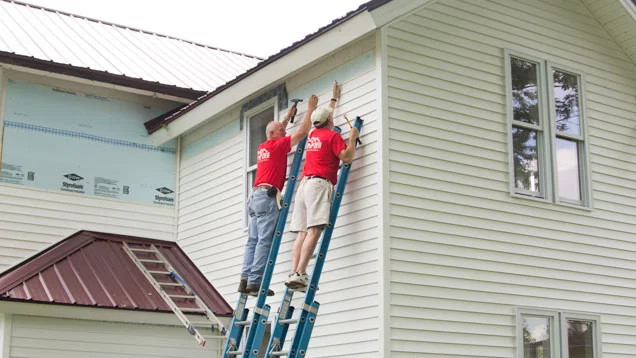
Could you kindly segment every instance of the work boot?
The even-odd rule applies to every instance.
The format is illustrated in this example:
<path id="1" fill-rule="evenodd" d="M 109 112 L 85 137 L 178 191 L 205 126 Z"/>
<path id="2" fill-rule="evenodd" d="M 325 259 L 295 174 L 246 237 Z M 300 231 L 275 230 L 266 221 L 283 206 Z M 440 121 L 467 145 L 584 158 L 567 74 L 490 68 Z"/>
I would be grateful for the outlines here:
<path id="1" fill-rule="evenodd" d="M 248 284 L 246 290 L 247 288 L 247 291 L 250 296 L 258 296 L 260 289 L 260 285 L 258 284 Z M 268 290 L 267 296 L 272 296 L 275 294 L 273 290 L 269 289 Z"/>
<path id="2" fill-rule="evenodd" d="M 239 286 L 237 290 L 240 293 L 244 294 L 248 293 L 247 286 L 247 279 L 243 278 L 241 278 Z"/>

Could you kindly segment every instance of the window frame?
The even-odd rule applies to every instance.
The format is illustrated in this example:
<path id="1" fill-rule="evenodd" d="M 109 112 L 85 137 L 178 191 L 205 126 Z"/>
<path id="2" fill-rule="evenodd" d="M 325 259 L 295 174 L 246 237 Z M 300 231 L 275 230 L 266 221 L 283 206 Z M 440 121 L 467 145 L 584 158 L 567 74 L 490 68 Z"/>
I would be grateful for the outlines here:
<path id="1" fill-rule="evenodd" d="M 250 143 L 251 119 L 256 115 L 272 107 L 274 108 L 274 115 L 273 120 L 279 119 L 279 105 L 278 96 L 273 96 L 267 100 L 245 111 L 243 115 L 245 125 L 243 138 L 244 140 L 244 146 L 243 151 L 244 155 L 243 180 L 245 202 L 247 203 L 247 199 L 251 193 L 251 189 L 249 181 L 249 177 L 250 173 L 256 170 L 257 165 L 250 166 L 249 160 L 250 160 L 250 150 L 256 150 L 256 148 L 250 148 Z M 244 225 L 246 229 L 249 221 L 248 218 L 248 214 L 246 204 L 243 208 Z"/>
<path id="2" fill-rule="evenodd" d="M 561 346 L 561 358 L 569 358 L 568 343 L 567 320 L 571 319 L 593 321 L 594 325 L 593 338 L 593 358 L 601 358 L 602 356 L 600 348 L 601 344 L 600 328 L 601 324 L 600 316 L 596 315 L 565 311 L 567 312 L 560 312 L 560 324 Z"/>
<path id="3" fill-rule="evenodd" d="M 509 192 L 512 197 L 558 204 L 580 209 L 590 210 L 592 206 L 591 193 L 591 177 L 588 134 L 587 125 L 585 88 L 586 78 L 582 71 L 568 67 L 552 61 L 516 51 L 504 49 L 506 105 L 508 140 Z M 512 73 L 511 58 L 515 58 L 537 64 L 537 76 L 539 116 L 539 126 L 514 120 L 513 116 Z M 578 77 L 579 116 L 581 132 L 580 136 L 557 132 L 556 127 L 556 118 L 553 76 L 553 69 Z M 514 165 L 514 145 L 513 131 L 514 127 L 537 131 L 537 153 L 540 187 L 539 192 L 516 188 L 516 183 Z M 557 137 L 576 141 L 579 154 L 578 163 L 581 201 L 576 201 L 561 197 L 558 188 L 558 169 L 556 145 Z"/>
<path id="4" fill-rule="evenodd" d="M 551 117 L 551 151 L 552 171 L 555 178 L 554 197 L 555 203 L 580 207 L 591 207 L 590 202 L 590 181 L 591 175 L 589 161 L 589 142 L 587 136 L 588 131 L 587 126 L 585 102 L 585 76 L 581 71 L 577 71 L 566 66 L 556 64 L 550 61 L 546 61 L 546 67 L 548 75 L 549 100 L 548 104 Z M 578 136 L 557 131 L 556 124 L 556 106 L 553 88 L 554 86 L 552 72 L 555 70 L 577 76 L 579 81 L 578 86 L 579 113 L 580 127 L 581 134 Z M 558 137 L 576 141 L 579 154 L 578 162 L 579 176 L 579 180 L 581 200 L 573 200 L 561 197 L 558 191 L 558 168 L 556 142 Z"/>
<path id="5" fill-rule="evenodd" d="M 518 358 L 524 358 L 523 326 L 523 316 L 533 316 L 546 317 L 550 318 L 550 350 L 556 354 L 560 355 L 561 349 L 557 349 L 557 342 L 558 338 L 557 333 L 561 334 L 559 327 L 560 323 L 558 313 L 554 311 L 545 310 L 529 308 L 521 308 L 517 307 L 515 311 L 516 319 L 516 330 L 517 338 L 516 336 Z M 550 357 L 553 358 L 560 358 L 558 357 Z"/>
<path id="6" fill-rule="evenodd" d="M 550 349 L 553 353 L 551 358 L 569 358 L 568 343 L 567 321 L 568 319 L 593 321 L 593 358 L 602 358 L 601 322 L 601 318 L 600 314 L 584 313 L 572 311 L 546 309 L 527 307 L 515 307 L 516 354 L 516 358 L 524 358 L 523 329 L 523 316 L 530 316 L 551 317 Z"/>

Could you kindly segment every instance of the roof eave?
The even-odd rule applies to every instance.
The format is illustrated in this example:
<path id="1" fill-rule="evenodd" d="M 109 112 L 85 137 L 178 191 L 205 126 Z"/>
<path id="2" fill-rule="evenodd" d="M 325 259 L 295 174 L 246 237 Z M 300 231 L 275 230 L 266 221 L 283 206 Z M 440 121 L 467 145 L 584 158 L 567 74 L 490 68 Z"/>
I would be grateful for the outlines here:
<path id="1" fill-rule="evenodd" d="M 377 28 L 374 19 L 368 11 L 364 11 L 297 48 L 273 62 L 263 67 L 229 87 L 214 96 L 214 100 L 207 100 L 181 116 L 175 121 L 149 135 L 155 145 L 159 145 L 171 140 L 211 118 L 226 111 L 229 107 L 266 87 L 299 70 L 341 47 L 354 41 L 369 33 Z"/>
<path id="2" fill-rule="evenodd" d="M 53 73 L 121 86 L 146 91 L 153 92 L 180 98 L 194 100 L 202 95 L 206 92 L 188 88 L 184 88 L 166 84 L 126 76 L 88 68 L 84 68 L 66 64 L 58 63 L 2 51 L 0 51 L 0 67 L 2 64 L 13 65 Z"/>

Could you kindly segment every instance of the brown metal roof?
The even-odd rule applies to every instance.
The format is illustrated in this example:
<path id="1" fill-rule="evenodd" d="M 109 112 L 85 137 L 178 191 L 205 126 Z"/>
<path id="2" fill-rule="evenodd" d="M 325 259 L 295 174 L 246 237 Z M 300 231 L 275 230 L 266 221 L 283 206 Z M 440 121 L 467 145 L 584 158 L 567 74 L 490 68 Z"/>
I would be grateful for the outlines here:
<path id="1" fill-rule="evenodd" d="M 176 243 L 128 236 L 86 231 L 80 231 L 57 244 L 3 273 L 0 277 L 0 300 L 6 300 L 133 310 L 172 312 L 154 288 L 123 249 L 124 241 L 132 247 L 149 248 L 152 243 L 216 315 L 225 316 L 231 315 L 232 310 L 229 305 L 197 268 Z M 193 302 L 187 301 L 177 303 L 182 307 L 195 307 Z M 178 287 L 173 294 L 183 294 Z M 170 280 L 168 276 L 157 280 Z"/>
<path id="2" fill-rule="evenodd" d="M 149 134 L 151 134 L 163 126 L 168 124 L 225 90 L 233 86 L 247 77 L 279 59 L 296 49 L 361 13 L 367 11 L 371 11 L 391 1 L 392 0 L 373 0 L 359 6 L 357 9 L 349 12 L 344 16 L 334 20 L 329 24 L 319 29 L 313 33 L 285 48 L 261 62 L 256 66 L 232 80 L 212 91 L 202 96 L 195 101 L 183 107 L 178 111 L 168 116 L 163 116 L 152 119 L 144 124 Z"/>
<path id="3" fill-rule="evenodd" d="M 10 57 L 12 64 L 31 67 L 39 61 L 49 64 L 48 68 L 37 68 L 55 72 L 74 68 L 80 77 L 88 74 L 103 82 L 120 81 L 129 81 L 134 85 L 141 81 L 156 85 L 156 92 L 172 94 L 161 90 L 169 90 L 171 85 L 184 91 L 193 99 L 224 84 L 258 63 L 262 58 L 208 46 L 176 38 L 25 3 L 20 1 L 0 0 L 0 61 Z"/>

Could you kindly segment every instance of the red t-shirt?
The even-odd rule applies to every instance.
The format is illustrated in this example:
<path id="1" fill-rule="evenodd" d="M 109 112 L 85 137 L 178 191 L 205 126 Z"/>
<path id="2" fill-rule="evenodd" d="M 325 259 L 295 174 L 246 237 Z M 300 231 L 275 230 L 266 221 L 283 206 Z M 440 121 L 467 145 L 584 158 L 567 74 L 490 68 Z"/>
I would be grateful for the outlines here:
<path id="1" fill-rule="evenodd" d="M 256 176 L 254 186 L 262 184 L 268 184 L 273 185 L 281 191 L 283 187 L 285 179 L 287 164 L 287 155 L 291 149 L 291 135 L 274 140 L 268 140 L 264 142 L 259 146 L 257 154 L 257 165 Z"/>
<path id="2" fill-rule="evenodd" d="M 337 173 L 339 166 L 340 160 L 338 156 L 342 150 L 346 149 L 346 144 L 339 133 L 326 128 L 319 128 L 312 131 L 308 138 L 305 150 L 306 154 L 306 161 L 304 166 L 303 175 L 308 176 L 317 175 L 329 179 L 334 186 L 337 181 Z"/>

